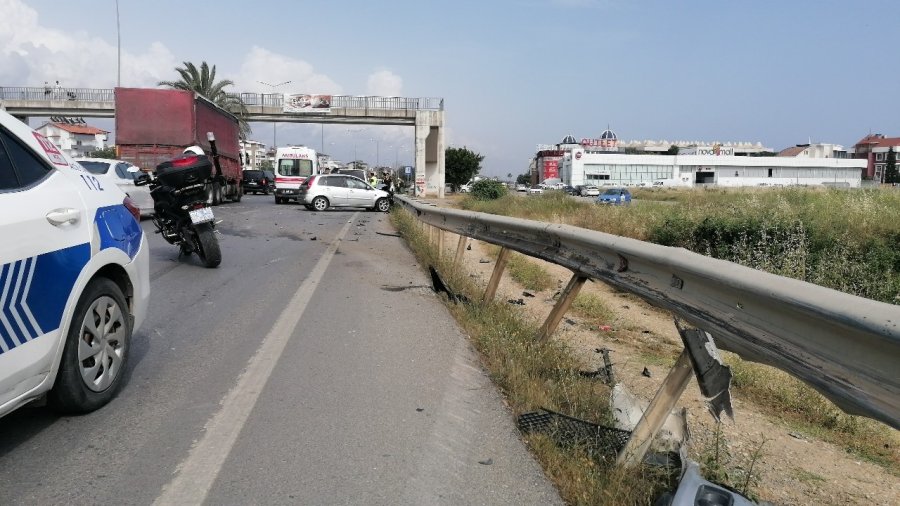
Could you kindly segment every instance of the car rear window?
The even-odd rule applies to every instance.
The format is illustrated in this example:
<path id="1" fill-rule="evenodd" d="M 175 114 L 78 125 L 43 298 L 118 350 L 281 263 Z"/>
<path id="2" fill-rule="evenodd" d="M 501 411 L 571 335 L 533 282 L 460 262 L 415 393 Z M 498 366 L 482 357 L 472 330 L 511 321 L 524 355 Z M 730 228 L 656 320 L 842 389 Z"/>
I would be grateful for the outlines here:
<path id="1" fill-rule="evenodd" d="M 263 171 L 257 170 L 245 170 L 243 173 L 244 178 L 247 179 L 256 179 L 264 177 L 264 175 Z"/>
<path id="2" fill-rule="evenodd" d="M 94 174 L 105 174 L 109 168 L 110 164 L 106 162 L 90 161 L 79 161 L 80 165 L 90 172 Z"/>

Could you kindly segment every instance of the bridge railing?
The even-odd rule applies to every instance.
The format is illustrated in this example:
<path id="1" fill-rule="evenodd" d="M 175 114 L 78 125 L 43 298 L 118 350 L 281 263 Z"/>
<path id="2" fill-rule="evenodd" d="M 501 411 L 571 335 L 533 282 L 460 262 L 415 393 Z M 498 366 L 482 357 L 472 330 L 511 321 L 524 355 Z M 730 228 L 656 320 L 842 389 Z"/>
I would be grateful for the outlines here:
<path id="1" fill-rule="evenodd" d="M 900 306 L 875 301 L 697 254 L 684 249 L 663 246 L 570 226 L 443 208 L 401 196 L 394 199 L 425 224 L 466 237 L 477 239 L 566 267 L 577 277 L 599 280 L 641 298 L 710 334 L 718 347 L 737 353 L 742 358 L 776 367 L 809 384 L 849 414 L 868 416 L 900 429 Z M 557 319 L 548 332 L 552 332 L 568 305 L 557 314 L 557 308 L 550 314 Z M 493 276 L 486 294 L 495 286 Z M 464 251 L 461 240 L 456 255 Z"/>
<path id="2" fill-rule="evenodd" d="M 100 102 L 114 102 L 114 93 L 112 89 L 75 88 L 62 87 L 49 86 L 45 87 L 0 87 L 0 100 L 16 100 L 39 101 L 64 100 Z"/>
<path id="3" fill-rule="evenodd" d="M 70 88 L 49 86 L 47 87 L 0 87 L 0 100 L 52 101 L 57 100 L 87 101 L 98 102 L 115 102 L 114 89 Z M 331 104 L 332 108 L 347 108 L 373 110 L 443 110 L 444 103 L 442 98 L 429 97 L 419 98 L 367 96 L 355 96 L 333 95 Z M 282 108 L 284 94 L 245 93 L 233 93 L 232 96 L 240 98 L 246 105 Z"/>
<path id="4" fill-rule="evenodd" d="M 374 110 L 443 110 L 443 99 L 430 97 L 420 98 L 393 97 L 332 95 L 331 108 L 344 108 Z M 248 106 L 258 106 L 282 108 L 284 94 L 242 93 L 232 95 L 239 98 Z"/>

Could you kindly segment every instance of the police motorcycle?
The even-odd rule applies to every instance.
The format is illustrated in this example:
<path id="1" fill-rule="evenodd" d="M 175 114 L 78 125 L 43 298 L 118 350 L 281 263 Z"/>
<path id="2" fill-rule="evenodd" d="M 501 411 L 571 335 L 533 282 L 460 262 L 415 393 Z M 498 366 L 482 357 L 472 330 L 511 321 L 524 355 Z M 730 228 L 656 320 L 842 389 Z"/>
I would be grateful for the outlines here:
<path id="1" fill-rule="evenodd" d="M 137 186 L 149 185 L 154 204 L 155 215 L 152 220 L 159 234 L 169 243 L 180 247 L 180 254 L 187 255 L 196 252 L 204 266 L 210 268 L 217 267 L 221 261 L 221 253 L 215 230 L 214 214 L 207 201 L 206 185 L 223 176 L 213 135 L 210 131 L 208 135 L 211 147 L 212 163 L 199 146 L 192 146 L 184 150 L 183 155 L 158 165 L 153 176 L 147 175 L 140 176 L 134 181 Z M 216 175 L 212 175 L 212 166 L 215 165 Z"/>

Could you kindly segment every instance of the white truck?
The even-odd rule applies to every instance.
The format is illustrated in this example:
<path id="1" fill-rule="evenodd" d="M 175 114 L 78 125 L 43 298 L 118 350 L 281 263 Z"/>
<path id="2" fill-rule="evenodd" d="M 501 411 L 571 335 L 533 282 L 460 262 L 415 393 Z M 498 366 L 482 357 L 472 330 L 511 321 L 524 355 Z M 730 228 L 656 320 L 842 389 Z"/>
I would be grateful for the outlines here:
<path id="1" fill-rule="evenodd" d="M 662 179 L 658 179 L 653 182 L 652 187 L 655 188 L 687 187 L 691 187 L 690 178 L 684 178 L 678 179 L 672 178 Z"/>

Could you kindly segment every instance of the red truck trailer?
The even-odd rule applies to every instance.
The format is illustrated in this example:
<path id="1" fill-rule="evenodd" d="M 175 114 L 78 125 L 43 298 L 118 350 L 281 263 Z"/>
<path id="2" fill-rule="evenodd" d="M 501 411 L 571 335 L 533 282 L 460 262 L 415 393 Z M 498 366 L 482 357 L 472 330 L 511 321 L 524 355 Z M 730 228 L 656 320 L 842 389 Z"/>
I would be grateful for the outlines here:
<path id="1" fill-rule="evenodd" d="M 164 89 L 125 88 L 117 87 L 115 91 L 115 141 L 119 158 L 148 171 L 154 170 L 158 164 L 180 155 L 187 146 L 200 145 L 206 153 L 210 155 L 210 146 L 206 136 L 208 132 L 214 133 L 223 177 L 209 184 L 207 190 L 210 204 L 217 205 L 226 198 L 239 202 L 242 195 L 241 181 L 242 173 L 239 143 L 239 125 L 236 117 L 200 95 L 191 91 Z"/>

